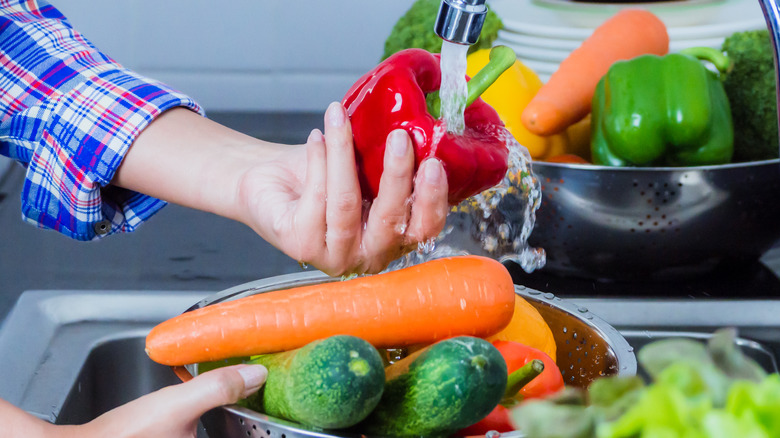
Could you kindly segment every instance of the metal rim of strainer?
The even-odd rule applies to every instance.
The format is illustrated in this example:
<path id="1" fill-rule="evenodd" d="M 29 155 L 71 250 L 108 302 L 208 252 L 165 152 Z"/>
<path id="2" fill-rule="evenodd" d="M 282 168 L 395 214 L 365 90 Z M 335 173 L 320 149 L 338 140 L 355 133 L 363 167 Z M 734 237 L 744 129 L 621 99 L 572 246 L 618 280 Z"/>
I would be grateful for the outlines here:
<path id="1" fill-rule="evenodd" d="M 350 432 L 320 430 L 270 416 L 236 405 L 228 405 L 208 411 L 202 418 L 202 422 L 211 438 L 226 437 L 307 438 L 367 438 L 362 434 Z M 515 292 L 537 308 L 544 306 L 554 311 L 568 315 L 586 326 L 606 343 L 607 348 L 616 358 L 616 375 L 637 375 L 637 361 L 633 349 L 617 329 L 587 309 L 567 300 L 520 285 L 515 285 Z M 219 292 L 202 300 L 189 308 L 187 312 L 203 307 L 252 295 L 295 287 L 312 285 L 339 280 L 318 271 L 277 276 L 242 284 Z M 197 364 L 191 364 L 184 367 L 191 376 L 197 375 Z M 508 433 L 500 435 L 505 438 L 517 438 L 523 435 L 518 433 Z"/>
<path id="2" fill-rule="evenodd" d="M 534 161 L 531 166 L 558 168 L 565 168 L 580 169 L 592 171 L 598 171 L 605 170 L 617 172 L 640 172 L 644 173 L 665 172 L 696 171 L 706 170 L 711 171 L 769 166 L 777 166 L 780 162 L 780 158 L 763 160 L 739 162 L 711 165 L 692 166 L 676 167 L 661 166 L 635 167 L 621 167 L 591 164 L 589 163 L 565 163 L 541 161 Z"/>

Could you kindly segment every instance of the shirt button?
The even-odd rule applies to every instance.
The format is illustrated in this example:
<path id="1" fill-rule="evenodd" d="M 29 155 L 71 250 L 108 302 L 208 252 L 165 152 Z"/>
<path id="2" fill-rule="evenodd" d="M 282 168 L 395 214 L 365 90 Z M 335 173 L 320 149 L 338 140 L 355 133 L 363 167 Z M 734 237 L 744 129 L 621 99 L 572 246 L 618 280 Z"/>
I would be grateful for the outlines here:
<path id="1" fill-rule="evenodd" d="M 111 222 L 108 220 L 104 220 L 93 224 L 94 231 L 95 231 L 97 235 L 101 235 L 102 236 L 108 234 L 111 229 Z"/>

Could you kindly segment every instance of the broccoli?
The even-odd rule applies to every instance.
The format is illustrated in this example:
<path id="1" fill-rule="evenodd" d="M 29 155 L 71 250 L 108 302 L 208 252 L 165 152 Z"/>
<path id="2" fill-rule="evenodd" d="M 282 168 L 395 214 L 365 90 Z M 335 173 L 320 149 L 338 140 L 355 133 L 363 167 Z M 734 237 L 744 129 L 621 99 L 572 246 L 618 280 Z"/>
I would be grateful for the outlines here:
<path id="1" fill-rule="evenodd" d="M 772 44 L 767 30 L 752 31 L 738 32 L 725 39 L 722 49 L 733 62 L 733 69 L 724 77 L 723 84 L 730 102 L 734 128 L 735 140 L 734 161 L 748 161 L 778 158 L 778 120 L 775 67 Z"/>
<path id="2" fill-rule="evenodd" d="M 442 41 L 434 32 L 434 25 L 442 0 L 416 0 L 407 12 L 397 21 L 385 43 L 383 60 L 395 53 L 408 48 L 422 48 L 434 53 L 440 53 Z M 490 48 L 503 24 L 495 12 L 490 9 L 487 14 L 479 40 L 469 48 L 469 53 L 482 48 Z"/>

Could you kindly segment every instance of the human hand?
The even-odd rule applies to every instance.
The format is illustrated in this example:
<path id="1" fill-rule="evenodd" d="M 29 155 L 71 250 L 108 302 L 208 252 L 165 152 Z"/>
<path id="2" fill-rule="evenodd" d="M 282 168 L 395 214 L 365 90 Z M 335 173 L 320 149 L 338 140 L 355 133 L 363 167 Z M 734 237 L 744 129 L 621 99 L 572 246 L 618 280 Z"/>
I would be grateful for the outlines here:
<path id="1" fill-rule="evenodd" d="M 163 388 L 110 411 L 84 425 L 73 427 L 70 431 L 74 437 L 137 437 L 194 438 L 196 434 L 196 425 L 201 415 L 212 408 L 233 403 L 254 393 L 264 384 L 268 372 L 262 365 L 237 365 L 213 370 L 200 375 L 187 382 Z"/>
<path id="2" fill-rule="evenodd" d="M 383 172 L 377 197 L 370 206 L 364 205 L 360 191 L 349 120 L 342 104 L 332 103 L 325 114 L 325 135 L 314 129 L 305 145 L 289 147 L 274 159 L 257 165 L 244 174 L 239 184 L 239 201 L 247 215 L 242 220 L 275 246 L 300 262 L 310 264 L 331 275 L 354 273 L 376 273 L 407 251 L 416 248 L 416 244 L 437 236 L 444 226 L 448 210 L 446 175 L 439 159 L 428 159 L 422 163 L 415 177 L 413 147 L 408 134 L 402 130 L 393 131 L 388 137 Z"/>

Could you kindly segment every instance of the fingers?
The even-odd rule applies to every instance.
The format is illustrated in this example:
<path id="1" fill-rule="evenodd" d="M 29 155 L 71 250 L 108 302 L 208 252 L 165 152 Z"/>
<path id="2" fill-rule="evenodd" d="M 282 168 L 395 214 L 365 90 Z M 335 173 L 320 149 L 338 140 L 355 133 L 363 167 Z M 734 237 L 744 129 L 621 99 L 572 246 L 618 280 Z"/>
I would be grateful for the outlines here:
<path id="1" fill-rule="evenodd" d="M 333 102 L 325 113 L 326 170 L 327 190 L 326 221 L 326 232 L 325 239 L 328 251 L 328 258 L 340 265 L 349 255 L 357 253 L 356 249 L 359 244 L 362 221 L 362 198 L 356 168 L 351 129 L 345 109 L 339 102 Z M 333 272 L 339 274 L 344 272 Z"/>
<path id="2" fill-rule="evenodd" d="M 437 159 L 431 158 L 424 161 L 418 170 L 414 188 L 414 200 L 412 205 L 409 229 L 407 233 L 408 243 L 423 242 L 437 236 L 444 227 L 449 208 L 447 200 L 448 188 L 446 174 L 441 162 Z"/>
<path id="3" fill-rule="evenodd" d="M 388 136 L 384 158 L 384 168 L 381 176 L 378 194 L 372 205 L 369 216 L 364 237 L 364 244 L 369 260 L 374 261 L 374 265 L 366 268 L 372 272 L 380 270 L 390 261 L 400 256 L 410 214 L 411 198 L 414 169 L 414 153 L 411 140 L 406 131 L 399 129 L 394 131 Z"/>
<path id="4" fill-rule="evenodd" d="M 299 232 L 295 235 L 299 241 L 295 243 L 298 250 L 298 262 L 310 262 L 320 254 L 324 253 L 326 248 L 324 238 L 326 231 L 326 189 L 327 185 L 326 152 L 325 140 L 321 131 L 314 129 L 307 140 L 307 168 L 303 191 L 296 212 L 296 228 Z"/>
<path id="5" fill-rule="evenodd" d="M 233 403 L 254 393 L 264 384 L 267 377 L 267 369 L 260 365 L 236 365 L 210 371 L 198 376 L 187 382 L 166 387 L 125 404 L 104 414 L 85 425 L 85 432 L 77 436 L 163 436 L 167 437 L 194 436 L 195 428 L 198 420 L 204 413 L 213 408 Z"/>
<path id="6" fill-rule="evenodd" d="M 255 392 L 264 384 L 267 377 L 267 369 L 260 365 L 238 365 L 212 370 L 200 375 L 188 382 L 175 386 L 166 388 L 170 394 L 164 394 L 167 404 L 174 409 L 181 405 L 180 415 L 191 415 L 198 419 L 203 413 L 213 408 L 233 403 L 250 395 Z"/>

